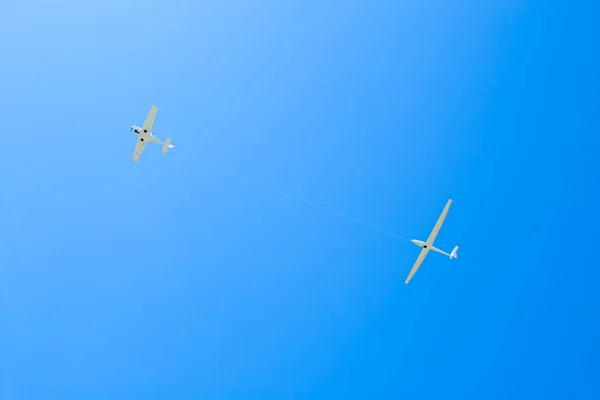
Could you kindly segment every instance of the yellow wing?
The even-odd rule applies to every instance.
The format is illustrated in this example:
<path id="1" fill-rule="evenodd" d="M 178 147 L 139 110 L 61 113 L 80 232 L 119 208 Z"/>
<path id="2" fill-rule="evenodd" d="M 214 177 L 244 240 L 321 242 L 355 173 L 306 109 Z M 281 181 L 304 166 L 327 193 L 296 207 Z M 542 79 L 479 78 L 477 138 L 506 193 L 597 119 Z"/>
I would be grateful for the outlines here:
<path id="1" fill-rule="evenodd" d="M 433 229 L 428 238 L 426 244 L 427 242 L 428 246 L 432 246 L 439 232 L 451 205 L 452 201 L 450 198 L 438 219 Z"/>
<path id="2" fill-rule="evenodd" d="M 158 109 L 154 104 L 151 108 L 151 109 L 146 118 L 142 127 L 142 131 L 145 133 L 151 133 L 152 129 L 156 116 L 157 111 Z"/>
<path id="3" fill-rule="evenodd" d="M 422 249 L 418 257 L 409 274 L 406 280 L 405 279 L 405 284 L 408 284 L 421 265 L 426 256 L 430 250 L 429 248 L 422 248 Z"/>
<path id="4" fill-rule="evenodd" d="M 140 138 L 138 138 L 134 152 L 133 157 L 133 161 L 137 163 L 143 151 L 146 144 L 147 143 Z"/>

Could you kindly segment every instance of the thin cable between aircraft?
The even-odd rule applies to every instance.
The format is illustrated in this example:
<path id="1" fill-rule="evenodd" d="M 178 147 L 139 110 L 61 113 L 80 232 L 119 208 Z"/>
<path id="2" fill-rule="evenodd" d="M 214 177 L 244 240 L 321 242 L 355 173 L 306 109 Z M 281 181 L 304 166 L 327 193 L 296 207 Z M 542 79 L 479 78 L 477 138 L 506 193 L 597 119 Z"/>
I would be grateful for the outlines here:
<path id="1" fill-rule="evenodd" d="M 207 166 L 254 185 L 271 191 L 283 196 L 297 201 L 326 212 L 330 214 L 350 221 L 379 232 L 400 240 L 402 240 L 410 242 L 411 240 L 387 230 L 368 223 L 316 203 L 294 195 L 272 186 L 240 174 L 231 170 L 214 163 L 212 163 L 198 157 L 185 153 L 178 149 L 172 149 L 175 151 L 189 158 L 200 162 Z"/>

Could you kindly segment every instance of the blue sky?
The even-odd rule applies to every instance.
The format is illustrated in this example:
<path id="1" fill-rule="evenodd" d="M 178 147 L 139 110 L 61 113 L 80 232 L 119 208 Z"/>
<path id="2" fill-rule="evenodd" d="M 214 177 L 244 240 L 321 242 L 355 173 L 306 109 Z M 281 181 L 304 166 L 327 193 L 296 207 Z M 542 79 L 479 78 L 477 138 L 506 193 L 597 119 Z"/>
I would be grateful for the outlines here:
<path id="1" fill-rule="evenodd" d="M 0 244 L 0 397 L 8 399 L 202 398 L 207 399 L 413 399 L 598 398 L 598 304 L 598 163 L 598 96 L 597 5 L 572 1 L 270 1 L 106 1 L 95 5 L 67 0 L 50 5 L 40 1 L 8 2 L 0 13 L 0 131 L 3 139 Z M 458 261 L 431 254 L 409 286 L 403 282 L 420 250 L 415 246 L 213 170 L 197 160 L 213 162 L 264 183 L 409 238 L 425 239 L 448 198 L 455 200 L 436 243 L 445 250 L 460 245 Z M 130 161 L 136 139 L 127 127 L 142 123 L 152 103 L 160 107 L 153 131 L 196 159 L 148 145 L 138 165 Z"/>

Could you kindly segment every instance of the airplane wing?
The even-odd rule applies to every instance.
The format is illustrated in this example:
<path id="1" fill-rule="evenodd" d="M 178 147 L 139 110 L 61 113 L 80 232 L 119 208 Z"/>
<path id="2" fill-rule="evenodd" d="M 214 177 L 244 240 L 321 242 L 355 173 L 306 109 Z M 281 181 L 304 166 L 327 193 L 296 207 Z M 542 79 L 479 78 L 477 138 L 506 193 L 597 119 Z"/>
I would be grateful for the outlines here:
<path id="1" fill-rule="evenodd" d="M 149 133 L 153 130 L 152 129 L 158 108 L 157 107 L 153 105 L 144 122 L 142 129 L 145 133 Z"/>
<path id="2" fill-rule="evenodd" d="M 139 139 L 138 138 L 134 152 L 133 157 L 133 161 L 137 163 L 143 151 L 146 144 L 146 142 Z"/>
<path id="3" fill-rule="evenodd" d="M 430 250 L 429 248 L 423 248 L 420 253 L 408 276 L 406 280 L 405 279 L 405 284 L 408 284 L 421 265 L 426 256 Z"/>
<path id="4" fill-rule="evenodd" d="M 434 240 L 435 240 L 444 221 L 449 209 L 452 202 L 452 201 L 453 200 L 449 199 L 446 205 L 438 219 L 438 220 L 435 225 L 426 242 L 429 246 L 433 245 Z"/>

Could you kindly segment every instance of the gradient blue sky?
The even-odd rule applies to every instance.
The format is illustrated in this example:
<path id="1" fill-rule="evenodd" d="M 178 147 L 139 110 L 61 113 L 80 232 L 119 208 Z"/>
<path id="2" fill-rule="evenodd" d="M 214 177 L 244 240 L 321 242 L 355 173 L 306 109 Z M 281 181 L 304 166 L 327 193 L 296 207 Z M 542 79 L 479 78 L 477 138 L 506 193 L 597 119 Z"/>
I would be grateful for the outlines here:
<path id="1" fill-rule="evenodd" d="M 64 1 L 10 1 L 0 7 L 0 131 L 3 139 L 0 241 L 0 398 L 5 399 L 129 399 L 133 398 L 260 399 L 599 399 L 599 334 L 598 189 L 599 103 L 598 6 L 592 2 L 535 0 L 391 1 L 122 1 Z M 162 156 L 159 146 L 148 146 L 138 165 L 130 161 L 136 139 L 127 127 L 142 123 L 152 103 L 159 107 L 154 133 L 186 152 L 409 238 L 426 239 L 448 197 L 455 200 L 436 244 L 445 249 L 460 245 L 458 261 L 431 254 L 409 286 L 403 282 L 420 250 L 415 246 L 278 195 L 209 168 L 175 151 Z"/>

